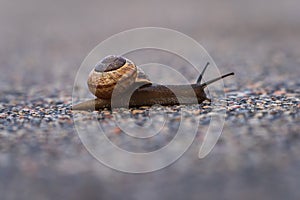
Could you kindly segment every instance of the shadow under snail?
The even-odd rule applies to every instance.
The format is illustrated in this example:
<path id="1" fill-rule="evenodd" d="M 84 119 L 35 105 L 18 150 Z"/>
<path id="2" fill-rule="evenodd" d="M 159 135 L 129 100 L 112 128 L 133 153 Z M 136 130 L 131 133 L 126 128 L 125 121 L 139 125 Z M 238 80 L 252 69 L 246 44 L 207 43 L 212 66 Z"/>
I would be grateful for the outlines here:
<path id="1" fill-rule="evenodd" d="M 94 69 L 90 72 L 87 83 L 89 89 L 97 98 L 80 103 L 72 107 L 73 110 L 96 110 L 114 107 L 123 107 L 130 106 L 128 107 L 150 106 L 158 104 L 161 105 L 172 105 L 201 103 L 205 100 L 209 100 L 206 95 L 204 89 L 206 86 L 228 76 L 234 75 L 234 73 L 232 72 L 211 80 L 204 83 L 201 83 L 202 78 L 205 71 L 209 64 L 208 62 L 199 76 L 195 84 L 185 85 L 163 85 L 152 83 L 149 79 L 147 75 L 130 60 L 120 56 L 107 56 L 98 63 L 96 65 Z M 111 96 L 116 97 L 116 102 L 112 106 Z M 126 94 L 130 94 L 130 97 L 123 98 Z"/>

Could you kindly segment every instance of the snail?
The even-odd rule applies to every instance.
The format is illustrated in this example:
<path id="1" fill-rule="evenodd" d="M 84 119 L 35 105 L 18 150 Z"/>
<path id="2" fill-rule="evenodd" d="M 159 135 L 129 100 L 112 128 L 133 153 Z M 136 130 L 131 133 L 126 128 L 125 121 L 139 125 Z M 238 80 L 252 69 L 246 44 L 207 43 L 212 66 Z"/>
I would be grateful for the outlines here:
<path id="1" fill-rule="evenodd" d="M 234 73 L 232 72 L 211 80 L 204 83 L 201 83 L 202 78 L 205 71 L 209 64 L 207 63 L 197 80 L 195 84 L 185 85 L 164 85 L 152 83 L 146 74 L 129 59 L 120 56 L 116 56 L 107 56 L 95 65 L 94 69 L 90 72 L 87 83 L 89 89 L 97 98 L 75 105 L 71 108 L 74 110 L 97 110 L 106 108 L 110 109 L 112 105 L 111 97 L 117 97 L 117 103 L 113 106 L 122 107 L 130 106 L 129 107 L 151 106 L 156 104 L 165 105 L 193 104 L 197 103 L 200 104 L 205 100 L 209 100 L 206 95 L 204 88 L 210 84 L 215 82 L 228 76 L 234 75 Z M 132 95 L 124 100 L 125 93 Z"/>

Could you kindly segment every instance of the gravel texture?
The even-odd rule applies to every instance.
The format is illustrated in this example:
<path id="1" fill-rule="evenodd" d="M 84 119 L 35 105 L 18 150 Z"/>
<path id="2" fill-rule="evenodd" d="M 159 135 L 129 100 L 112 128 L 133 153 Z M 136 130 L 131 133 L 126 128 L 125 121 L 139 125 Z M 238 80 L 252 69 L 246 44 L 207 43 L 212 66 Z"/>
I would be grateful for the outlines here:
<path id="1" fill-rule="evenodd" d="M 257 6 L 261 1 L 253 1 L 246 3 L 231 1 L 224 3 L 213 1 L 209 3 L 187 2 L 183 4 L 176 1 L 157 4 L 153 3 L 107 3 L 107 9 L 103 9 L 104 2 L 85 4 L 78 1 L 55 3 L 30 0 L 26 3 L 22 2 L 0 1 L 0 24 L 4 29 L 0 36 L 0 190 L 1 200 L 22 199 L 275 199 L 299 199 L 300 169 L 300 80 L 300 28 L 299 1 L 272 1 L 272 5 Z M 139 26 L 161 26 L 178 30 L 193 37 L 205 46 L 223 73 L 234 71 L 236 75 L 225 80 L 226 97 L 217 98 L 211 103 L 205 102 L 200 105 L 123 109 L 112 111 L 107 110 L 91 112 L 71 111 L 73 82 L 78 68 L 85 55 L 99 42 L 120 31 Z M 105 166 L 92 157 L 82 144 L 74 127 L 75 120 L 86 126 L 91 126 L 95 120 L 101 125 L 109 139 L 121 148 L 136 152 L 149 152 L 161 148 L 173 139 L 180 122 L 181 117 L 186 120 L 185 126 L 190 126 L 199 119 L 199 127 L 195 141 L 184 155 L 173 164 L 156 172 L 141 174 L 122 173 Z M 149 112 L 159 119 L 167 115 L 168 121 L 160 135 L 154 137 L 149 141 L 140 141 L 128 137 L 115 123 L 116 118 L 129 125 L 135 123 L 141 126 L 147 125 Z M 202 160 L 197 157 L 200 145 L 210 122 L 210 117 L 219 112 L 225 112 L 225 123 L 222 134 L 212 152 Z M 124 18 L 123 8 L 128 10 L 128 18 Z M 111 17 L 110 12 L 114 11 L 115 17 Z M 153 10 L 159 12 L 153 16 Z"/>

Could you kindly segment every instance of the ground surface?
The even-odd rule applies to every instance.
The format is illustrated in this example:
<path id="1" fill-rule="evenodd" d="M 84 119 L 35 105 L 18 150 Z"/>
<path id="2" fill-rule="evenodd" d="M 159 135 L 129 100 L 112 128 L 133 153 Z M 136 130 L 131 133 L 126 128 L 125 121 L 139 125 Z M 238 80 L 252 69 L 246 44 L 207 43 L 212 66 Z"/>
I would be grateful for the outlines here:
<path id="1" fill-rule="evenodd" d="M 300 169 L 300 83 L 299 79 L 300 71 L 300 4 L 296 1 L 272 1 L 272 5 L 264 4 L 260 1 L 253 1 L 246 3 L 231 1 L 225 4 L 215 1 L 204 3 L 194 1 L 182 3 L 176 2 L 163 3 L 150 1 L 144 4 L 139 1 L 128 3 L 114 3 L 96 2 L 85 4 L 75 1 L 64 1 L 54 4 L 49 1 L 1 1 L 0 9 L 0 67 L 0 199 L 172 199 L 299 199 Z M 219 99 L 226 104 L 218 109 L 226 111 L 226 122 L 221 137 L 213 150 L 206 158 L 199 160 L 197 155 L 204 131 L 209 126 L 209 117 L 215 114 L 211 105 L 205 104 L 198 106 L 157 108 L 145 108 L 138 110 L 122 110 L 118 112 L 74 112 L 70 110 L 73 85 L 77 69 L 84 58 L 93 47 L 111 35 L 127 29 L 143 26 L 161 26 L 178 30 L 194 38 L 204 46 L 216 62 L 222 73 L 234 71 L 236 77 L 224 81 L 228 98 Z M 196 140 L 185 154 L 172 165 L 164 169 L 151 173 L 137 175 L 118 172 L 101 164 L 91 156 L 82 144 L 74 127 L 74 119 L 89 127 L 94 119 L 103 126 L 109 138 L 122 148 L 135 151 L 152 151 L 162 147 L 172 138 L 179 121 L 178 115 L 180 108 L 188 109 L 184 116 L 187 121 L 198 119 L 202 128 L 198 130 Z M 128 139 L 113 122 L 116 116 L 127 122 L 129 114 L 133 120 L 141 125 L 145 123 L 147 114 L 152 111 L 156 114 L 167 113 L 170 121 L 163 131 L 164 135 L 150 142 L 136 143 Z"/>

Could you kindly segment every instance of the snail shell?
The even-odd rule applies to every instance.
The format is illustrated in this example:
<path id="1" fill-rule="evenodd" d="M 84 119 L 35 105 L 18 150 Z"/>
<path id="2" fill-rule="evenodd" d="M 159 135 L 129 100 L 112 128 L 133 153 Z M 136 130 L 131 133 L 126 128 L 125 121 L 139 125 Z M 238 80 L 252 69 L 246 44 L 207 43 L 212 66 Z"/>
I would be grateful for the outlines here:
<path id="1" fill-rule="evenodd" d="M 150 85 L 153 83 L 149 79 L 147 75 L 130 60 L 119 56 L 111 55 L 113 56 L 108 56 L 101 60 L 90 73 L 87 82 L 89 90 L 97 97 L 101 99 L 110 99 L 113 92 L 118 95 L 135 83 L 139 83 L 141 85 Z"/>

